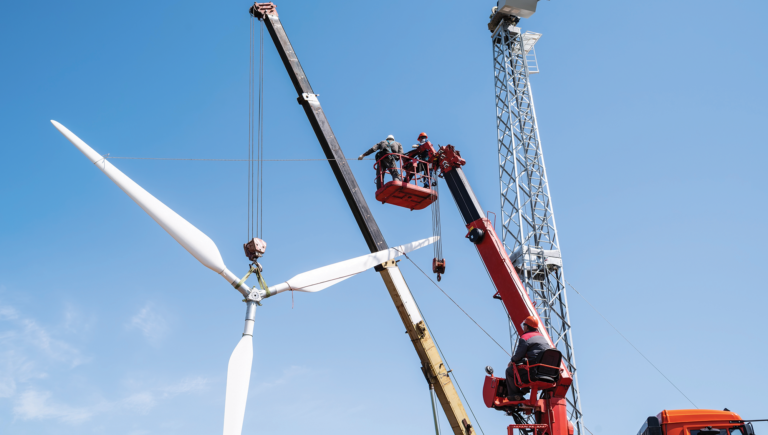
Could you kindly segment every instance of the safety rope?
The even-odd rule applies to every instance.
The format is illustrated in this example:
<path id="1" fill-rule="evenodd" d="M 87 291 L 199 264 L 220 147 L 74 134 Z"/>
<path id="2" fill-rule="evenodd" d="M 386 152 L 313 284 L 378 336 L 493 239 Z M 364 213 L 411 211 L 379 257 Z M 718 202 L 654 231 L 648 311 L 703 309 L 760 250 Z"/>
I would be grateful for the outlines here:
<path id="1" fill-rule="evenodd" d="M 199 158 L 166 158 L 144 157 L 129 157 L 107 156 L 103 157 L 107 159 L 121 159 L 144 160 L 159 160 L 182 161 L 204 161 L 227 162 L 254 162 L 258 161 L 263 162 L 286 162 L 309 161 L 332 161 L 337 159 L 322 159 L 318 158 L 306 159 L 233 159 L 221 159 Z M 355 162 L 359 159 L 348 160 L 344 159 L 338 159 L 349 162 Z M 366 158 L 362 161 L 373 161 L 373 158 Z"/>

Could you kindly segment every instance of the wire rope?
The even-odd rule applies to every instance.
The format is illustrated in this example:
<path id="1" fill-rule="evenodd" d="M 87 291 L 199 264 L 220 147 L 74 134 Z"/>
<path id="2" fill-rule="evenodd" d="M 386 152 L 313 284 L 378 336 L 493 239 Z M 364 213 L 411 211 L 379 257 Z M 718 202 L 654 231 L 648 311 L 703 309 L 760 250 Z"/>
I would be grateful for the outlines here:
<path id="1" fill-rule="evenodd" d="M 258 190 L 256 211 L 257 209 L 257 237 L 263 238 L 263 164 L 264 142 L 264 55 L 264 21 L 259 20 L 260 24 L 259 49 L 259 87 L 258 130 L 258 141 L 257 145 L 258 151 L 258 177 L 257 186 Z"/>
<path id="2" fill-rule="evenodd" d="M 434 256 L 437 261 L 443 261 L 442 248 L 441 226 L 439 185 L 437 178 L 431 179 L 431 177 L 427 177 L 428 182 L 433 185 L 429 187 L 435 191 L 434 200 L 431 204 L 432 220 L 432 228 L 433 236 L 438 237 L 433 248 L 434 252 Z M 434 172 L 427 165 L 427 173 L 430 174 Z M 427 164 L 431 166 L 431 163 Z"/>
<path id="3" fill-rule="evenodd" d="M 450 300 L 491 339 L 495 343 L 503 350 L 509 355 L 511 355 L 505 349 L 466 312 L 461 306 L 457 303 L 436 283 L 432 280 L 430 276 L 423 271 L 407 254 L 402 254 L 423 274 Z M 448 363 L 447 359 L 444 355 L 433 333 L 426 320 L 424 320 L 425 324 L 430 332 L 437 348 L 446 364 L 446 367 L 450 372 L 456 382 L 457 386 L 469 408 L 482 433 L 484 434 L 479 422 L 467 400 L 456 377 L 452 372 Z M 655 368 L 682 394 L 696 407 L 699 408 L 678 388 L 652 363 L 643 355 L 644 358 Z M 568 281 L 568 285 L 572 288 L 583 298 L 588 302 Z M 510 344 L 512 347 L 512 340 L 511 322 L 510 325 Z M 595 308 L 590 304 L 598 313 L 610 324 L 600 312 Z M 613 328 L 626 340 L 629 342 L 615 327 Z M 416 302 L 417 307 L 421 313 L 421 310 L 414 297 L 414 302 Z M 593 433 L 584 425 L 583 425 L 585 429 L 591 434 Z M 630 341 L 630 345 L 632 345 L 640 354 L 640 352 Z M 505 312 L 506 314 L 506 307 L 504 307 Z M 526 423 L 525 421 L 522 423 L 517 423 L 520 424 Z M 509 320 L 509 316 L 507 312 L 507 316 Z M 424 318 L 423 314 L 421 318 Z M 614 326 L 611 324 L 612 328 Z"/>
<path id="4" fill-rule="evenodd" d="M 680 388 L 678 387 L 647 357 L 625 336 L 620 332 L 618 328 L 611 323 L 606 317 L 569 282 L 566 279 L 566 283 L 599 315 L 607 323 L 639 354 L 660 374 L 682 395 L 695 407 L 699 408 L 688 396 L 684 394 Z"/>
<path id="5" fill-rule="evenodd" d="M 509 356 L 511 357 L 511 354 L 497 341 L 476 321 L 453 299 L 436 283 L 432 279 L 429 275 L 422 270 L 406 253 L 402 254 L 426 277 L 452 302 L 482 331 L 501 349 Z"/>
<path id="6" fill-rule="evenodd" d="M 255 17 L 251 16 L 250 27 L 249 74 L 249 114 L 248 159 L 244 160 L 248 162 L 248 201 L 247 208 L 248 232 L 247 237 L 249 241 L 254 237 L 263 238 L 263 173 L 264 131 L 264 104 L 263 100 L 264 64 L 263 52 L 264 34 L 264 23 L 260 19 L 259 38 L 258 100 L 256 104 L 254 96 L 256 91 L 255 74 Z M 133 158 L 147 160 L 188 160 L 211 161 L 243 161 L 240 159 L 181 159 L 159 158 Z"/>
<path id="7" fill-rule="evenodd" d="M 434 408 L 435 410 L 438 418 L 436 419 L 437 423 L 437 434 L 440 435 L 441 435 L 441 427 L 439 415 L 440 415 L 439 408 L 435 407 Z M 430 392 L 432 395 L 436 395 L 435 391 L 432 389 L 431 388 Z"/>
<path id="8" fill-rule="evenodd" d="M 134 157 L 112 156 L 107 155 L 103 158 L 110 159 L 144 160 L 156 160 L 179 161 L 202 161 L 225 162 L 255 162 L 259 161 L 264 162 L 288 162 L 311 161 L 332 161 L 337 159 L 318 158 L 296 159 L 251 159 L 253 158 L 245 159 L 224 159 L 202 158 L 171 158 L 149 157 Z M 350 162 L 355 162 L 359 159 L 348 160 L 344 159 L 338 159 Z M 362 159 L 364 160 L 371 161 L 376 160 L 371 158 Z"/>
<path id="9" fill-rule="evenodd" d="M 254 31 L 254 18 L 252 15 L 250 20 L 249 51 L 249 75 L 248 106 L 249 110 L 248 121 L 248 154 L 247 199 L 247 240 L 251 240 L 253 231 L 253 203 L 253 194 L 252 190 L 253 186 L 253 163 L 254 121 Z"/>
<path id="10" fill-rule="evenodd" d="M 514 337 L 516 337 L 516 333 L 513 333 L 513 326 L 512 322 L 511 317 L 508 312 L 506 306 L 503 301 L 499 297 L 499 301 L 507 317 L 507 322 L 509 327 L 510 349 L 512 351 L 514 351 L 515 347 L 516 347 L 514 343 Z"/>
<path id="11" fill-rule="evenodd" d="M 480 424 L 479 420 L 476 416 L 460 385 L 460 384 L 448 361 L 440 347 L 435 335 L 432 331 L 414 295 L 412 296 L 417 309 L 421 315 L 423 321 L 441 357 L 441 358 L 445 365 L 447 370 L 448 376 L 452 376 L 454 381 L 470 411 L 482 434 L 484 435 L 484 432 Z M 404 252 L 403 254 L 413 263 Z M 428 279 L 429 276 L 425 274 Z"/>

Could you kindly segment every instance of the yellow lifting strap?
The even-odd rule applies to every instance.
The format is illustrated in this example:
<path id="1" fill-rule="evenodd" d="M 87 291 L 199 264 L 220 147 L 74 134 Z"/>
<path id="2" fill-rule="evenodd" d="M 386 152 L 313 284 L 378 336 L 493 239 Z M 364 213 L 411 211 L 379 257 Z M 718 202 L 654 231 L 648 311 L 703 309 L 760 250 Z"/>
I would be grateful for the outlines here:
<path id="1" fill-rule="evenodd" d="M 256 273 L 256 275 L 258 279 L 259 284 L 262 290 L 263 290 L 268 293 L 268 287 L 260 271 L 257 268 Z"/>
<path id="2" fill-rule="evenodd" d="M 268 293 L 268 287 L 259 268 L 252 264 L 248 272 L 238 283 L 234 288 L 239 289 L 245 282 L 249 278 L 251 274 L 255 272 L 261 289 Z M 245 301 L 247 300 L 242 300 Z"/>

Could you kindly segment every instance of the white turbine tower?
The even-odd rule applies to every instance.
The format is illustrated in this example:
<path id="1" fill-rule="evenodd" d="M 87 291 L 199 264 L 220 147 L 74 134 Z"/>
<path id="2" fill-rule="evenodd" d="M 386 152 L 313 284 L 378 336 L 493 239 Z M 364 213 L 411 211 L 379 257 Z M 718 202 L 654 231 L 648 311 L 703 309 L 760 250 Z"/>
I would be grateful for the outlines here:
<path id="1" fill-rule="evenodd" d="M 263 299 L 287 291 L 317 292 L 401 255 L 433 243 L 437 238 L 429 238 L 333 264 L 299 274 L 288 280 L 264 290 L 255 287 L 250 288 L 227 268 L 215 243 L 206 235 L 137 184 L 60 123 L 52 120 L 53 125 L 93 163 L 184 248 L 205 266 L 220 275 L 246 298 L 247 306 L 244 333 L 231 355 L 228 366 L 223 435 L 241 435 L 244 418 L 253 357 L 253 332 L 256 308 Z"/>

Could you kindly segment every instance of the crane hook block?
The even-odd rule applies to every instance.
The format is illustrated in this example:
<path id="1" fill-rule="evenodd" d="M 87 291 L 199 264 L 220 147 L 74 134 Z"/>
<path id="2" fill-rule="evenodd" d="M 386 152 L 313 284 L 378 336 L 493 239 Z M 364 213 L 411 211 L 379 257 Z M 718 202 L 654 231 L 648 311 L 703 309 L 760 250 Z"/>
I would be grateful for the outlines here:
<path id="1" fill-rule="evenodd" d="M 432 265 L 433 273 L 439 274 L 443 274 L 445 273 L 446 261 L 445 259 L 440 259 L 434 258 L 433 261 Z"/>
<path id="2" fill-rule="evenodd" d="M 437 259 L 439 258 L 434 258 L 433 261 L 432 266 L 433 272 L 437 274 L 437 279 L 439 283 L 441 281 L 441 277 L 445 272 L 445 265 L 446 261 L 444 258 L 439 260 Z"/>
<path id="3" fill-rule="evenodd" d="M 243 245 L 244 251 L 247 258 L 251 261 L 257 261 L 258 258 L 264 255 L 266 248 L 266 242 L 258 238 L 254 238 Z"/>

